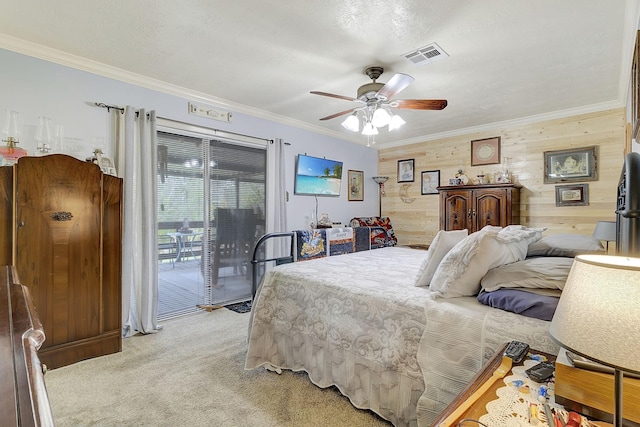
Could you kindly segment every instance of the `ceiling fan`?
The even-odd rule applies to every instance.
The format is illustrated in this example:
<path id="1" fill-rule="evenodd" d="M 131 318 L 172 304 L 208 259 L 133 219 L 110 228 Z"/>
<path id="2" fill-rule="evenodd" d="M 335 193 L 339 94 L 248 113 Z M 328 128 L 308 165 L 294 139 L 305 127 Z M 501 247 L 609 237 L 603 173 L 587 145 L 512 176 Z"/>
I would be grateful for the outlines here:
<path id="1" fill-rule="evenodd" d="M 391 108 L 422 110 L 443 110 L 447 105 L 447 100 L 392 99 L 399 93 L 413 82 L 414 78 L 406 74 L 397 73 L 385 84 L 375 82 L 385 70 L 381 67 L 373 66 L 365 69 L 364 73 L 374 81 L 363 85 L 358 88 L 356 98 L 319 91 L 311 91 L 312 94 L 347 100 L 356 102 L 361 105 L 319 119 L 328 120 L 345 115 L 351 114 L 342 124 L 345 128 L 355 132 L 360 131 L 359 112 L 363 117 L 364 126 L 361 132 L 366 135 L 374 135 L 378 134 L 377 128 L 388 125 L 390 130 L 396 129 L 406 123 L 400 116 L 393 114 Z"/>

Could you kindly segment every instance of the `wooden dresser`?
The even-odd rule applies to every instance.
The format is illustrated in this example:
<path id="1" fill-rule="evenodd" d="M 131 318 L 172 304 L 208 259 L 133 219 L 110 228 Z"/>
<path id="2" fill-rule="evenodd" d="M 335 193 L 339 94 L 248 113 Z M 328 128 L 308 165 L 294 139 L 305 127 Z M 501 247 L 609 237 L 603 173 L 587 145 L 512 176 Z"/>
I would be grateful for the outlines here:
<path id="1" fill-rule="evenodd" d="M 520 224 L 520 187 L 514 184 L 496 184 L 494 185 L 477 185 L 441 186 L 437 188 L 440 195 L 440 229 L 449 231 L 467 229 L 472 233 L 481 229 L 487 225 L 491 225 L 503 227 L 513 224 Z"/>
<path id="2" fill-rule="evenodd" d="M 0 418 L 2 426 L 53 426 L 53 420 L 46 391 L 43 375 L 43 368 L 39 360 L 37 352 L 45 339 L 44 331 L 33 306 L 28 288 L 21 285 L 12 266 L 1 266 L 0 271 L 0 397 Z"/>
<path id="3" fill-rule="evenodd" d="M 47 339 L 39 353 L 41 361 L 52 369 L 70 364 L 89 358 L 121 351 L 121 284 L 122 180 L 103 173 L 97 165 L 59 154 L 38 157 L 22 157 L 15 166 L 0 167 L 0 218 L 7 218 L 0 225 L 0 265 L 14 265 L 23 285 L 29 288 Z"/>

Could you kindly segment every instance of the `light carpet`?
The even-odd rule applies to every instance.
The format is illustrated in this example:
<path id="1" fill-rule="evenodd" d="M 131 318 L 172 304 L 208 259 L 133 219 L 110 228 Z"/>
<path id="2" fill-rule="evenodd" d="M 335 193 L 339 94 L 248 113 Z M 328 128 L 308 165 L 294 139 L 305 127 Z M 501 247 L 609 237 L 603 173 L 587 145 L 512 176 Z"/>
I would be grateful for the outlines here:
<path id="1" fill-rule="evenodd" d="M 222 426 L 226 427 L 311 426 L 391 426 L 370 411 L 358 410 L 334 388 L 320 389 L 311 383 L 306 374 L 288 371 L 278 374 L 261 369 L 244 371 L 244 362 L 246 354 L 249 313 L 239 314 L 225 308 L 163 322 L 163 330 L 156 334 L 135 336 L 123 340 L 123 352 L 92 359 L 49 371 L 45 376 L 46 385 L 56 426 Z"/>

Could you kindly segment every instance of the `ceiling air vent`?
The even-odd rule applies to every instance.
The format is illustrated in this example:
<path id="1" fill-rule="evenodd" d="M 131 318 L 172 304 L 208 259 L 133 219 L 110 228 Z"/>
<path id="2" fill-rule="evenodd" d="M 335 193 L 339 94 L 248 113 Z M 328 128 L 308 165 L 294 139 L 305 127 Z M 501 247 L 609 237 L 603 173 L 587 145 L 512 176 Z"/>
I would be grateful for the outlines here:
<path id="1" fill-rule="evenodd" d="M 445 58 L 449 56 L 437 43 L 433 43 L 408 53 L 403 56 L 411 62 L 416 65 L 422 65 L 440 60 Z"/>

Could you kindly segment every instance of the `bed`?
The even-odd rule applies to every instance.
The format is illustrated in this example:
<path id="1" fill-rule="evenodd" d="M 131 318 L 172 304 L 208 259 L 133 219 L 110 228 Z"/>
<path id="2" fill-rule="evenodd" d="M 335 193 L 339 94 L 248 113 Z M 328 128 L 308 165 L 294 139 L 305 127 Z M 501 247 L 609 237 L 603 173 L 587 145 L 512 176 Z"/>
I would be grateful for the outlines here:
<path id="1" fill-rule="evenodd" d="M 521 292 L 538 300 L 546 298 L 556 302 L 575 254 L 603 251 L 600 242 L 588 236 L 543 236 L 543 230 L 516 226 L 502 228 L 490 226 L 470 235 L 463 231 L 437 233 L 428 251 L 397 246 L 324 257 L 281 265 L 266 272 L 253 304 L 245 369 L 257 369 L 305 371 L 312 382 L 320 387 L 336 386 L 357 408 L 370 409 L 396 426 L 429 426 L 446 406 L 504 343 L 513 340 L 528 342 L 533 349 L 555 354 L 559 349 L 546 332 L 553 309 L 538 310 L 536 303 L 515 303 L 508 297 L 478 299 L 488 293 L 493 297 L 502 292 Z M 565 261 L 547 267 L 558 258 Z M 518 271 L 526 271 L 526 277 L 520 277 Z"/>

